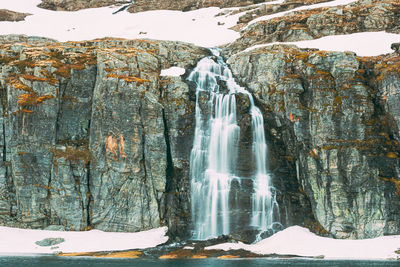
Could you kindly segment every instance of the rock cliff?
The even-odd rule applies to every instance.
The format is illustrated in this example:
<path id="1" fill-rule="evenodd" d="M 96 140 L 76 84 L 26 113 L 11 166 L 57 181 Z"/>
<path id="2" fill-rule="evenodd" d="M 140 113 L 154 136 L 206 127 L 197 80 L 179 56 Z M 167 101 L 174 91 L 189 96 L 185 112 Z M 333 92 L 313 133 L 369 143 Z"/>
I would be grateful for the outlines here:
<path id="1" fill-rule="evenodd" d="M 400 33 L 399 15 L 400 3 L 396 1 L 364 0 L 360 0 L 353 3 L 343 6 L 328 7 L 297 11 L 268 20 L 264 20 L 253 23 L 242 29 L 240 38 L 228 46 L 230 53 L 235 53 L 254 45 L 275 42 L 287 42 L 316 39 L 325 36 L 363 32 L 374 31 L 385 31 L 395 33 Z"/>
<path id="2" fill-rule="evenodd" d="M 400 59 L 398 55 L 394 54 L 372 58 L 357 57 L 354 53 L 329 52 L 310 50 L 300 50 L 294 46 L 275 46 L 238 54 L 230 58 L 228 62 L 241 83 L 246 85 L 256 97 L 259 105 L 263 107 L 269 139 L 272 143 L 272 167 L 281 179 L 290 179 L 297 176 L 300 185 L 299 192 L 305 192 L 311 201 L 313 213 L 323 228 L 334 236 L 340 238 L 366 238 L 399 233 L 400 228 L 399 189 L 399 126 L 398 98 L 400 87 L 399 65 Z"/>
<path id="3" fill-rule="evenodd" d="M 0 223 L 6 225 L 34 228 L 42 228 L 52 225 L 60 225 L 69 230 L 81 230 L 93 228 L 111 231 L 136 231 L 169 225 L 172 234 L 184 233 L 190 219 L 188 178 L 189 156 L 192 141 L 194 101 L 188 86 L 178 77 L 159 77 L 160 70 L 174 66 L 190 69 L 201 58 L 208 54 L 208 50 L 181 43 L 148 41 L 144 40 L 130 41 L 114 39 L 75 43 L 23 44 L 2 44 L 1 49 L 1 140 L 2 152 L 0 188 Z"/>
<path id="4" fill-rule="evenodd" d="M 184 79 L 200 59 L 210 54 L 207 49 L 172 41 L 101 39 L 91 41 L 62 43 L 46 38 L 9 35 L 0 37 L 0 224 L 9 226 L 74 230 L 97 229 L 108 231 L 137 231 L 168 225 L 170 236 L 178 240 L 187 236 L 191 226 L 189 168 L 189 159 L 194 133 L 195 87 Z M 256 17 L 289 10 L 301 5 L 328 2 L 324 0 L 297 1 L 287 0 L 280 4 L 265 3 L 228 10 L 229 14 L 242 13 L 236 28 L 242 36 L 221 50 L 238 82 L 253 94 L 257 106 L 263 111 L 269 150 L 269 164 L 280 208 L 280 218 L 283 226 L 298 225 L 306 226 L 319 233 L 339 238 L 366 238 L 400 233 L 400 113 L 399 109 L 400 81 L 400 59 L 397 43 L 392 46 L 396 53 L 372 57 L 360 57 L 351 52 L 331 52 L 299 48 L 289 45 L 277 45 L 245 51 L 250 46 L 278 41 L 293 41 L 315 39 L 324 36 L 370 31 L 383 31 L 399 33 L 399 1 L 361 0 L 345 6 L 329 7 L 298 11 L 268 20 L 247 24 Z M 251 176 L 254 169 L 251 153 L 251 123 L 248 115 L 249 101 L 245 95 L 237 95 L 239 125 L 241 129 L 238 170 L 243 177 Z M 207 6 L 235 6 L 255 4 L 260 1 L 138 1 L 128 11 L 135 12 L 156 9 L 189 10 Z M 248 223 L 239 213 L 246 213 L 252 185 L 232 185 L 239 203 L 232 213 L 238 214 L 237 228 L 232 236 L 236 239 L 245 239 L 247 229 L 241 226 Z M 41 7 L 57 10 L 69 10 L 112 5 L 115 1 L 67 1 L 43 0 Z M 173 66 L 184 68 L 186 72 L 181 76 L 160 76 L 160 71 Z M 199 104 L 208 102 L 205 97 Z"/>

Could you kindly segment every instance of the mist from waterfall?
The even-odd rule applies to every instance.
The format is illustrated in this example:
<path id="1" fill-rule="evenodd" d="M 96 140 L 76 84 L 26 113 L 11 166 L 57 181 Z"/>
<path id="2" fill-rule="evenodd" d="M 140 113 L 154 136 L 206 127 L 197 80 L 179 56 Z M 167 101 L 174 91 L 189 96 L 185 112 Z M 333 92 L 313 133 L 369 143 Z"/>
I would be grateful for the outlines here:
<path id="1" fill-rule="evenodd" d="M 271 178 L 267 171 L 267 145 L 265 140 L 263 116 L 261 112 L 255 105 L 251 94 L 236 83 L 229 68 L 220 55 L 218 49 L 212 49 L 213 56 L 203 58 L 191 73 L 187 79 L 196 85 L 195 134 L 190 159 L 191 191 L 191 207 L 194 226 L 193 239 L 202 240 L 211 238 L 230 233 L 232 217 L 229 198 L 232 182 L 235 180 L 240 182 L 242 178 L 237 175 L 238 148 L 240 139 L 240 128 L 237 121 L 236 94 L 240 93 L 248 96 L 250 103 L 250 112 L 252 123 L 253 139 L 252 150 L 255 163 L 255 170 L 252 176 L 253 190 L 251 197 L 251 214 L 250 225 L 262 231 L 266 231 L 272 228 L 275 218 L 279 212 L 275 191 L 271 183 Z M 225 84 L 222 89 L 220 84 Z"/>

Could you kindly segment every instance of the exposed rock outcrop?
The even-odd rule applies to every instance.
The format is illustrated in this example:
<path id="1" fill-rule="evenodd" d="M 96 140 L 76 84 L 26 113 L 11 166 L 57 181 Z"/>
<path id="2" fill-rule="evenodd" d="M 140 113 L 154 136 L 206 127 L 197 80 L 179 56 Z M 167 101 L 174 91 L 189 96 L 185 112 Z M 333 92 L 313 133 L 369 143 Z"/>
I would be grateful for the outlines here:
<path id="1" fill-rule="evenodd" d="M 169 225 L 171 235 L 184 235 L 190 223 L 188 176 L 190 145 L 192 141 L 194 101 L 192 93 L 180 77 L 159 77 L 160 70 L 172 66 L 178 66 L 189 69 L 201 58 L 208 54 L 208 50 L 177 42 L 161 42 L 141 40 L 131 41 L 115 39 L 35 46 L 20 44 L 2 45 L 0 49 L 1 77 L 1 129 L 0 224 L 20 227 L 43 228 L 49 225 L 61 225 L 68 230 L 83 230 L 89 227 L 110 231 L 136 231 Z"/>
<path id="2" fill-rule="evenodd" d="M 21 13 L 5 9 L 0 9 L 0 21 L 22 21 L 28 16 L 32 14 L 25 13 Z"/>
<path id="3" fill-rule="evenodd" d="M 315 9 L 298 11 L 265 21 L 260 21 L 250 25 L 242 30 L 240 38 L 228 46 L 229 53 L 236 53 L 248 47 L 259 44 L 275 42 L 286 42 L 316 39 L 324 36 L 373 31 L 383 31 L 399 33 L 400 29 L 400 21 L 399 17 L 400 9 L 400 3 L 396 1 L 361 0 L 344 6 L 320 8 Z"/>
<path id="4" fill-rule="evenodd" d="M 123 0 L 120 1 L 112 0 L 60 0 L 42 0 L 42 1 L 38 6 L 38 7 L 46 9 L 54 10 L 59 11 L 73 11 L 90 8 L 101 7 L 109 6 L 117 4 L 126 4 L 130 2 L 131 1 Z"/>
<path id="5" fill-rule="evenodd" d="M 93 228 L 109 231 L 137 231 L 168 225 L 171 237 L 186 237 L 191 223 L 190 203 L 189 158 L 194 131 L 195 92 L 193 86 L 187 84 L 184 78 L 199 59 L 209 54 L 208 50 L 184 43 L 141 40 L 106 39 L 83 42 L 58 43 L 51 39 L 11 35 L 0 37 L 0 154 L 0 224 L 29 228 L 62 227 L 67 230 L 81 230 Z M 400 164 L 400 113 L 398 107 L 400 84 L 400 59 L 398 54 L 366 58 L 347 53 L 301 50 L 293 46 L 273 46 L 232 55 L 228 61 L 239 81 L 255 95 L 257 105 L 264 113 L 266 134 L 270 147 L 270 165 L 281 209 L 280 214 L 284 226 L 296 224 L 307 226 L 322 234 L 330 234 L 338 238 L 364 238 L 400 233 Z M 250 25 L 238 41 L 224 49 L 224 55 L 231 55 L 251 45 L 263 42 L 298 40 L 333 34 L 372 30 L 398 31 L 397 17 L 399 5 L 395 2 L 369 0 L 343 7 L 303 11 L 267 22 Z M 243 176 L 250 176 L 254 166 L 249 152 L 251 148 L 250 123 L 247 98 L 238 95 L 237 102 L 241 131 L 240 162 L 237 167 Z M 172 66 L 186 68 L 186 74 L 181 77 L 160 77 L 160 70 Z M 238 202 L 250 200 L 251 186 L 236 187 Z M 243 229 L 231 234 L 235 239 L 244 240 L 245 235 L 253 229 Z M 239 203 L 232 213 L 249 212 L 241 209 L 250 203 Z M 237 221 L 239 226 L 249 221 Z"/>
<path id="6" fill-rule="evenodd" d="M 265 1 L 259 0 L 230 0 L 226 1 L 220 0 L 189 0 L 191 1 L 183 0 L 170 1 L 150 0 L 149 1 L 143 0 L 135 0 L 133 4 L 129 7 L 128 11 L 133 13 L 151 10 L 176 10 L 187 11 L 207 7 L 219 7 L 223 8 L 226 7 L 243 6 L 260 3 Z M 123 1 L 107 0 L 92 0 L 88 1 L 84 0 L 43 0 L 39 7 L 54 10 L 59 10 L 72 11 L 89 8 L 109 6 L 117 4 L 128 4 L 132 1 L 121 0 Z"/>
<path id="7" fill-rule="evenodd" d="M 399 156 L 400 148 L 399 131 L 400 115 L 397 107 L 400 87 L 400 59 L 397 54 L 372 58 L 361 58 L 352 53 L 324 52 L 309 50 L 300 50 L 293 46 L 273 46 L 235 55 L 228 60 L 235 75 L 253 92 L 264 112 L 267 132 L 272 144 L 271 165 L 277 179 L 288 180 L 295 175 L 301 185 L 298 192 L 305 192 L 311 200 L 313 213 L 324 229 L 338 238 L 364 238 L 399 233 L 400 229 L 399 187 L 400 167 Z M 279 187 L 286 184 L 277 180 L 274 182 Z"/>

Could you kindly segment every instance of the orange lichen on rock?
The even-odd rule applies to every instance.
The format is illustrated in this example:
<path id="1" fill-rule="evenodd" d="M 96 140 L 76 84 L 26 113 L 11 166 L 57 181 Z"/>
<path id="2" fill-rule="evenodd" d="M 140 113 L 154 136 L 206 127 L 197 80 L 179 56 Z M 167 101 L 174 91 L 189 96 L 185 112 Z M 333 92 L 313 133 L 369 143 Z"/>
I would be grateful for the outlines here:
<path id="1" fill-rule="evenodd" d="M 88 163 L 91 157 L 90 151 L 89 151 L 87 147 L 79 148 L 80 149 L 73 147 L 68 147 L 64 150 L 58 149 L 50 149 L 55 158 L 64 158 L 69 161 L 72 162 L 77 162 L 82 161 L 86 164 Z"/>
<path id="2" fill-rule="evenodd" d="M 386 157 L 394 159 L 397 159 L 398 157 L 396 153 L 392 152 L 388 152 L 386 155 Z"/>
<path id="3" fill-rule="evenodd" d="M 97 255 L 93 255 L 93 257 L 104 258 L 138 258 L 143 255 L 143 253 L 139 251 L 125 251 L 123 252 L 112 252 L 107 254 Z"/>
<path id="4" fill-rule="evenodd" d="M 197 259 L 201 259 L 208 258 L 206 255 L 196 254 L 192 256 L 192 258 Z"/>
<path id="5" fill-rule="evenodd" d="M 93 254 L 94 253 L 84 252 L 80 252 L 76 253 L 60 253 L 56 255 L 59 256 L 68 257 L 83 256 L 92 256 Z"/>
<path id="6" fill-rule="evenodd" d="M 176 254 L 165 254 L 161 256 L 160 255 L 159 259 L 177 259 L 178 257 L 178 255 Z"/>
<path id="7" fill-rule="evenodd" d="M 16 89 L 25 91 L 30 92 L 32 91 L 32 88 L 22 83 L 18 78 L 14 77 L 9 77 L 8 80 L 7 84 L 8 84 L 15 88 Z"/>
<path id="8" fill-rule="evenodd" d="M 127 82 L 136 82 L 138 84 L 143 84 L 145 82 L 150 82 L 150 80 L 138 78 L 139 77 L 129 76 L 121 75 L 111 74 L 107 74 L 107 78 L 115 78 L 122 79 Z"/>
<path id="9" fill-rule="evenodd" d="M 229 259 L 240 258 L 240 256 L 236 255 L 223 255 L 216 258 L 221 259 Z"/>
<path id="10" fill-rule="evenodd" d="M 300 118 L 291 113 L 290 114 L 290 120 L 291 122 L 295 122 L 300 120 Z"/>
<path id="11" fill-rule="evenodd" d="M 116 157 L 116 153 L 118 145 L 117 143 L 117 139 L 115 138 L 111 135 L 109 135 L 106 140 L 105 149 L 106 149 L 106 153 L 112 154 L 113 159 L 117 158 Z"/>
<path id="12" fill-rule="evenodd" d="M 45 95 L 39 96 L 35 93 L 37 92 L 30 92 L 32 93 L 23 94 L 18 97 L 18 99 L 17 103 L 19 107 L 26 107 L 35 106 L 49 99 L 51 99 L 55 97 L 51 95 Z"/>
<path id="13" fill-rule="evenodd" d="M 124 148 L 125 144 L 123 135 L 121 133 L 120 136 L 119 149 L 119 153 L 122 158 L 126 158 L 126 156 L 124 152 Z"/>
<path id="14" fill-rule="evenodd" d="M 50 78 L 36 77 L 31 75 L 23 74 L 22 73 L 21 77 L 27 80 L 31 81 L 46 82 L 52 85 L 56 85 L 58 81 L 57 79 L 53 77 L 54 78 Z"/>

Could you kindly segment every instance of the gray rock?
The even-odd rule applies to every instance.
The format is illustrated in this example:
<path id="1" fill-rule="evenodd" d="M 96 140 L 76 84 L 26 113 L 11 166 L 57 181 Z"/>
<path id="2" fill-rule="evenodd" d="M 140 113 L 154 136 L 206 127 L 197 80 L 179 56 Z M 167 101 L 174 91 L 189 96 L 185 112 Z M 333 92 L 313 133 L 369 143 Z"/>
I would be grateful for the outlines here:
<path id="1" fill-rule="evenodd" d="M 60 225 L 50 225 L 45 228 L 44 229 L 44 230 L 55 231 L 65 231 L 65 227 Z"/>
<path id="2" fill-rule="evenodd" d="M 65 240 L 64 238 L 45 238 L 45 239 L 38 241 L 35 242 L 37 245 L 46 247 L 47 246 L 52 246 L 57 245 L 66 241 Z"/>
<path id="3" fill-rule="evenodd" d="M 241 31 L 241 37 L 232 43 L 226 46 L 224 53 L 231 55 L 254 45 L 276 42 L 290 42 L 316 39 L 326 36 L 347 34 L 363 32 L 384 31 L 398 33 L 400 26 L 397 14 L 400 8 L 395 1 L 383 2 L 379 0 L 361 0 L 343 6 L 339 6 L 324 8 L 320 8 L 291 12 L 280 17 L 265 21 L 259 21 L 249 25 Z M 280 6 L 280 9 L 285 9 L 286 4 Z M 273 13 L 270 11 L 265 11 L 267 13 Z"/>
<path id="4" fill-rule="evenodd" d="M 185 235 L 190 221 L 188 178 L 189 160 L 186 153 L 190 150 L 192 121 L 190 111 L 194 108 L 192 90 L 179 78 L 159 77 L 161 69 L 177 66 L 189 69 L 209 51 L 179 42 L 115 40 L 110 39 L 83 43 L 69 43 L 47 46 L 40 40 L 31 47 L 4 43 L 0 79 L 2 88 L 1 147 L 2 159 L 0 167 L 0 224 L 32 228 L 44 228 L 50 225 L 57 225 L 67 230 L 82 230 L 93 228 L 109 231 L 138 231 L 158 227 L 166 224 L 170 226 L 171 233 Z M 181 141 L 188 145 L 181 149 Z"/>
<path id="5" fill-rule="evenodd" d="M 267 130 L 271 146 L 271 165 L 276 178 L 274 183 L 281 193 L 280 205 L 288 212 L 289 219 L 304 222 L 310 219 L 303 217 L 308 213 L 300 214 L 295 210 L 307 209 L 304 192 L 310 200 L 314 216 L 325 230 L 338 238 L 366 238 L 398 233 L 400 229 L 399 218 L 400 214 L 398 191 L 399 164 L 398 155 L 399 147 L 398 117 L 399 76 L 390 70 L 398 69 L 398 61 L 390 61 L 391 55 L 384 59 L 365 59 L 357 57 L 352 53 L 326 52 L 300 50 L 292 46 L 274 46 L 269 48 L 259 49 L 231 57 L 228 61 L 241 83 L 246 84 L 263 107 Z M 297 179 L 302 194 L 293 188 Z M 300 204 L 300 208 L 292 208 Z"/>

